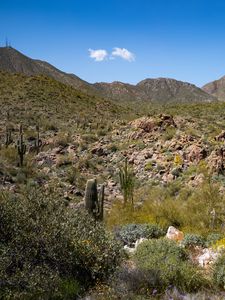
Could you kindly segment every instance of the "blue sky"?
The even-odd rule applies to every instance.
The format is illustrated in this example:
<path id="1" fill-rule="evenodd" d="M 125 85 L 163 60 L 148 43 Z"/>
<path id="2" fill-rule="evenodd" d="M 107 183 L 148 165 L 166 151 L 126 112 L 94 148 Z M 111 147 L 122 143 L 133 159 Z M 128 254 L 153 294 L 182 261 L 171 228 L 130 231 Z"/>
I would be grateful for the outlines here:
<path id="1" fill-rule="evenodd" d="M 13 46 L 28 56 L 45 60 L 67 72 L 73 73 L 90 82 L 103 81 L 122 81 L 132 83 L 136 83 L 144 78 L 169 77 L 193 83 L 199 86 L 225 75 L 225 1 L 209 0 L 89 0 L 0 0 L 0 42 L 3 46 L 6 35 Z M 94 52 L 97 50 L 103 50 L 103 52 Z"/>

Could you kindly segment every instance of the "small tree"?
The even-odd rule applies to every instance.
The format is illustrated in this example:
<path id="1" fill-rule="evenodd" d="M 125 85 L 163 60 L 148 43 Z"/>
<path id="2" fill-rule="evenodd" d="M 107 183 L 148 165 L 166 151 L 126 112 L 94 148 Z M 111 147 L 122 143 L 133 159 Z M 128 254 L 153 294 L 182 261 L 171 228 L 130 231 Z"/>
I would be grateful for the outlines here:
<path id="1" fill-rule="evenodd" d="M 124 206 L 126 206 L 128 202 L 130 203 L 133 208 L 134 203 L 133 198 L 134 191 L 134 187 L 135 177 L 133 171 L 128 165 L 128 162 L 126 157 L 125 159 L 124 166 L 119 169 L 119 174 L 120 186 L 123 194 L 124 202 Z"/>

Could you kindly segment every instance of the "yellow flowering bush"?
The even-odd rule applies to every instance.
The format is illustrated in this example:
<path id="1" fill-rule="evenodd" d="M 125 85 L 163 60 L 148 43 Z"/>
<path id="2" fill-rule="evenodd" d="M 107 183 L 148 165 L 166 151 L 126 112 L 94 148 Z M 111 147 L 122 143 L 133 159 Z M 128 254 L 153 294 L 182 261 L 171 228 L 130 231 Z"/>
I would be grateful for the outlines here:
<path id="1" fill-rule="evenodd" d="M 219 240 L 214 243 L 213 248 L 218 250 L 223 249 L 225 250 L 225 238 Z"/>
<path id="2" fill-rule="evenodd" d="M 183 164 L 183 160 L 181 156 L 177 154 L 176 154 L 174 158 L 174 164 L 177 166 L 181 166 Z"/>

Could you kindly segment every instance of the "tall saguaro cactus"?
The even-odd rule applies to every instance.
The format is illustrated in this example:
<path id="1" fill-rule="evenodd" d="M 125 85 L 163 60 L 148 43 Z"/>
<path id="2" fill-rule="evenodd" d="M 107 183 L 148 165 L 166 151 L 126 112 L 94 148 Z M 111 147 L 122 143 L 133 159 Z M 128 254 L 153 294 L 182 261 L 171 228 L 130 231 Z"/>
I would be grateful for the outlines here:
<path id="1" fill-rule="evenodd" d="M 96 179 L 92 179 L 87 181 L 85 193 L 85 207 L 89 214 L 90 214 L 97 220 L 103 220 L 104 202 L 104 185 L 101 185 L 99 195 L 98 192 L 97 187 L 97 183 Z"/>
<path id="2" fill-rule="evenodd" d="M 119 175 L 120 185 L 123 195 L 124 201 L 124 205 L 126 205 L 129 200 L 133 208 L 133 201 L 134 183 L 134 176 L 133 172 L 131 168 L 129 168 L 127 158 L 125 158 L 125 161 L 124 166 L 119 169 Z"/>
<path id="3" fill-rule="evenodd" d="M 22 168 L 23 165 L 24 159 L 24 157 L 26 153 L 26 147 L 23 137 L 23 128 L 21 124 L 20 126 L 19 133 L 19 137 L 17 143 L 17 149 L 19 157 L 19 164 Z"/>

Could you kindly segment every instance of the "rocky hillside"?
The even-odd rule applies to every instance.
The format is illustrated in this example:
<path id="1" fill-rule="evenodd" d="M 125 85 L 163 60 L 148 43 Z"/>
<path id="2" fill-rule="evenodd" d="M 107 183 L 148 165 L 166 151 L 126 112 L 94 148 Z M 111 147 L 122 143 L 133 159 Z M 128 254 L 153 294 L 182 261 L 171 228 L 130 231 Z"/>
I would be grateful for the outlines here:
<path id="1" fill-rule="evenodd" d="M 73 176 L 75 176 L 77 184 L 76 189 L 81 185 L 83 190 L 86 178 L 90 176 L 89 166 L 92 164 L 89 160 L 89 152 L 87 152 L 88 145 L 93 143 L 119 125 L 127 119 L 134 118 L 135 114 L 130 108 L 116 104 L 108 100 L 88 95 L 48 77 L 42 76 L 29 76 L 0 72 L 0 108 L 2 113 L 2 117 L 0 121 L 0 188 L 7 187 L 18 189 L 19 185 L 18 179 L 21 175 L 22 183 L 26 183 L 29 176 L 30 180 L 55 185 L 56 181 L 59 183 L 61 191 L 68 192 L 68 188 L 63 188 L 64 184 L 62 178 L 67 171 L 66 181 L 73 182 Z M 20 123 L 23 125 L 24 137 L 26 145 L 26 164 L 24 167 L 25 174 L 18 166 L 16 144 L 18 139 Z M 33 155 L 37 124 L 40 129 L 41 146 L 42 145 L 40 156 L 36 158 Z M 6 140 L 8 135 L 10 131 L 10 143 L 9 147 L 5 147 Z M 94 169 L 97 171 L 97 167 L 93 164 Z M 104 174 L 104 166 L 101 169 Z M 72 176 L 69 180 L 67 175 Z M 69 146 L 71 151 L 67 152 Z M 65 170 L 63 166 L 67 166 Z M 74 164 L 77 164 L 76 169 Z"/>
<path id="2" fill-rule="evenodd" d="M 178 81 L 173 79 L 165 78 L 159 78 L 157 79 L 146 79 L 140 82 L 136 85 L 132 85 L 119 82 L 107 83 L 96 83 L 95 86 L 101 93 L 104 97 L 116 100 L 122 100 L 129 101 L 127 100 L 140 101 L 146 101 L 162 103 L 175 102 L 183 103 L 186 102 L 208 102 L 215 101 L 216 98 L 197 87 L 189 83 Z"/>
<path id="3" fill-rule="evenodd" d="M 224 169 L 221 145 L 224 141 L 225 134 L 220 135 L 224 127 L 224 103 L 216 102 L 210 103 L 161 106 L 146 108 L 144 114 L 139 111 L 139 117 L 133 113 L 132 109 L 95 97 L 91 97 L 57 81 L 43 76 L 28 77 L 23 75 L 17 74 L 0 73 L 0 103 L 3 114 L 0 124 L 0 168 L 0 185 L 5 189 L 12 189 L 17 192 L 20 185 L 32 181 L 42 185 L 55 186 L 60 192 L 72 204 L 82 199 L 86 179 L 95 177 L 106 185 L 106 193 L 107 207 L 116 199 L 122 196 L 118 179 L 118 171 L 126 156 L 134 171 L 138 185 L 153 184 L 167 184 L 178 181 L 180 185 L 197 186 L 205 177 L 198 165 L 204 163 L 211 172 L 222 175 L 218 179 L 223 189 L 223 176 Z M 20 122 L 24 127 L 24 137 L 27 147 L 24 169 L 18 168 L 18 156 L 15 146 L 18 138 Z M 34 150 L 34 142 L 37 134 L 35 127 L 39 124 L 42 147 L 37 155 Z M 4 145 L 7 133 L 6 128 L 10 128 L 12 142 L 7 149 Z"/>
<path id="4" fill-rule="evenodd" d="M 225 101 L 225 76 L 219 79 L 209 83 L 203 86 L 202 89 L 206 92 L 216 97 L 221 101 Z"/>
<path id="5" fill-rule="evenodd" d="M 53 78 L 58 81 L 76 88 L 82 89 L 84 91 L 90 91 L 91 87 L 88 83 L 73 74 L 68 74 L 59 70 L 50 64 L 44 61 L 32 59 L 26 56 L 15 49 L 10 47 L 0 47 L 0 70 L 11 73 L 21 73 L 27 75 L 45 75 Z"/>

